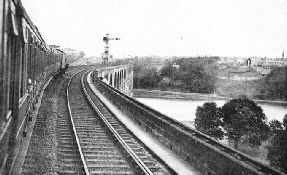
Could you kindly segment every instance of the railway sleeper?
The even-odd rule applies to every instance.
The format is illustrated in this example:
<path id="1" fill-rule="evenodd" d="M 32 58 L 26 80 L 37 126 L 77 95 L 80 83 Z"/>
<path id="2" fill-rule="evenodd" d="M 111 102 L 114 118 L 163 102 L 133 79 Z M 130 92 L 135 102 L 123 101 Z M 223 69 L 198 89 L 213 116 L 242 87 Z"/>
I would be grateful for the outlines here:
<path id="1" fill-rule="evenodd" d="M 89 160 L 86 162 L 90 165 L 88 166 L 99 165 L 116 165 L 114 166 L 119 165 L 125 165 L 128 163 L 124 160 L 115 160 L 111 159 L 113 160 L 99 160 L 93 161 Z"/>

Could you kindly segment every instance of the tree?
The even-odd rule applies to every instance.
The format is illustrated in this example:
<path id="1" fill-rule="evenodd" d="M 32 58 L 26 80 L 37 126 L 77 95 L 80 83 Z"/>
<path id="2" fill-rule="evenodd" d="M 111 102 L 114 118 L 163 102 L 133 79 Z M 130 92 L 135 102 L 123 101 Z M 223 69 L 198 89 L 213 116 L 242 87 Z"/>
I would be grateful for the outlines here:
<path id="1" fill-rule="evenodd" d="M 279 120 L 273 119 L 275 120 L 271 120 L 269 123 L 270 129 L 273 131 L 279 130 L 283 130 L 283 128 L 281 122 L 277 121 Z"/>
<path id="2" fill-rule="evenodd" d="M 276 68 L 270 72 L 271 73 L 267 75 L 264 81 L 260 86 L 260 90 L 258 90 L 262 93 L 260 95 L 267 99 L 282 100 L 287 100 L 287 66 L 283 67 Z"/>
<path id="3" fill-rule="evenodd" d="M 140 80 L 146 75 L 142 72 L 146 71 L 144 70 L 147 69 L 148 65 L 147 63 L 139 61 L 135 61 L 133 67 L 133 72 L 134 82 L 133 80 L 134 84 L 135 89 L 136 88 L 140 88 Z"/>
<path id="4" fill-rule="evenodd" d="M 198 57 L 199 58 L 185 59 L 181 59 L 176 61 L 179 65 L 178 75 L 178 79 L 182 81 L 183 83 L 183 89 L 189 91 L 189 92 L 200 93 L 209 93 L 213 92 L 217 68 L 215 65 L 215 61 L 212 59 L 208 58 L 204 58 Z"/>
<path id="5" fill-rule="evenodd" d="M 79 51 L 68 48 L 65 48 L 64 50 L 67 61 L 67 63 L 71 63 L 76 61 L 85 56 L 85 53 L 83 51 Z"/>
<path id="6" fill-rule="evenodd" d="M 85 55 L 86 54 L 82 51 L 79 52 L 80 56 L 80 57 L 84 57 Z"/>
<path id="7" fill-rule="evenodd" d="M 134 88 L 153 88 L 157 87 L 158 83 L 159 83 L 160 79 L 159 75 L 158 75 L 156 67 L 152 66 L 151 62 L 149 61 L 153 60 L 148 58 L 147 61 L 135 61 L 134 63 L 133 82 Z"/>
<path id="8" fill-rule="evenodd" d="M 176 68 L 174 68 L 172 63 L 171 62 L 167 62 L 161 69 L 161 74 L 162 76 L 172 78 L 176 73 Z"/>
<path id="9" fill-rule="evenodd" d="M 224 105 L 221 109 L 223 116 L 224 128 L 229 141 L 234 141 L 234 148 L 237 149 L 238 147 L 238 142 L 243 141 L 253 147 L 257 147 L 261 145 L 263 141 L 268 138 L 269 131 L 269 127 L 266 123 L 267 119 L 260 106 L 259 106 L 253 101 L 246 98 L 241 98 L 237 99 L 233 99 L 226 103 Z"/>
<path id="10" fill-rule="evenodd" d="M 163 78 L 162 79 L 158 84 L 158 86 L 161 88 L 159 89 L 163 89 L 163 90 L 168 88 L 171 84 L 172 82 L 170 78 L 165 77 Z"/>
<path id="11" fill-rule="evenodd" d="M 222 124 L 221 118 L 221 114 L 219 108 L 217 108 L 216 103 L 212 102 L 205 102 L 202 107 L 198 106 L 196 112 L 195 124 L 195 128 L 199 131 L 200 131 L 216 139 L 223 139 L 224 134 L 221 128 Z"/>
<path id="12" fill-rule="evenodd" d="M 283 125 L 286 131 L 287 129 L 287 115 L 286 113 L 283 119 Z"/>
<path id="13" fill-rule="evenodd" d="M 286 130 L 282 130 L 284 131 L 278 133 L 271 139 L 270 144 L 267 148 L 268 153 L 267 155 L 267 159 L 270 163 L 270 165 L 278 169 L 287 173 L 287 135 L 287 131 Z"/>
<path id="14" fill-rule="evenodd" d="M 145 75 L 141 78 L 140 83 L 140 87 L 143 88 L 153 88 L 157 87 L 158 84 L 160 80 L 160 77 L 158 75 L 155 67 L 150 67 L 145 70 L 143 74 Z"/>

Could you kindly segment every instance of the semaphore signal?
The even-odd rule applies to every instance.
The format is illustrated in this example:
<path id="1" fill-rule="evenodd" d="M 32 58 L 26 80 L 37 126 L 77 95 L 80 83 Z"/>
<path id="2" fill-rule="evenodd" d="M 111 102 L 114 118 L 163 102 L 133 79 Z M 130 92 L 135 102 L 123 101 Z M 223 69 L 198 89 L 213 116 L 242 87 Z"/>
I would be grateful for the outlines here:
<path id="1" fill-rule="evenodd" d="M 110 38 L 108 33 L 107 35 L 106 33 L 106 37 L 103 37 L 103 40 L 106 44 L 105 48 L 105 52 L 102 54 L 103 64 L 107 64 L 105 63 L 108 62 L 109 56 L 110 58 L 109 47 L 109 41 L 112 40 L 120 40 L 120 38 Z"/>

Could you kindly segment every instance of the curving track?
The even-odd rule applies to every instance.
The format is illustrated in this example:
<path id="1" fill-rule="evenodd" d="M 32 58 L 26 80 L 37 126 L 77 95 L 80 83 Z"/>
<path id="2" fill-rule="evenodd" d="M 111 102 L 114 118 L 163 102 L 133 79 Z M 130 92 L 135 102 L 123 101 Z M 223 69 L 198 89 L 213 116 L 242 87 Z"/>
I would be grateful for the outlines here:
<path id="1" fill-rule="evenodd" d="M 81 72 L 72 76 L 67 89 L 67 97 L 70 114 L 76 141 L 78 146 L 77 146 L 81 159 L 86 174 L 172 174 L 172 172 L 167 170 L 159 160 L 157 160 L 156 156 L 149 153 L 145 146 L 128 131 L 104 106 L 91 92 L 83 78 L 85 73 Z"/>
<path id="2" fill-rule="evenodd" d="M 36 120 L 33 133 L 21 172 L 21 174 L 43 174 L 48 173 L 55 174 L 153 174 L 157 175 L 168 174 L 176 174 L 169 168 L 151 152 L 113 116 L 110 112 L 97 98 L 91 91 L 84 77 L 86 68 L 75 68 L 70 70 L 63 75 L 58 75 L 47 92 L 48 94 L 43 102 L 43 108 Z"/>
<path id="3" fill-rule="evenodd" d="M 21 170 L 21 174 L 42 174 L 55 172 L 58 174 L 84 174 L 84 171 L 80 156 L 73 132 L 70 120 L 67 102 L 66 99 L 66 87 L 70 78 L 76 73 L 84 69 L 82 68 L 72 68 L 63 76 L 59 74 L 56 75 L 51 84 L 49 84 L 44 95 L 45 96 L 42 100 L 42 104 L 36 119 L 28 149 Z"/>

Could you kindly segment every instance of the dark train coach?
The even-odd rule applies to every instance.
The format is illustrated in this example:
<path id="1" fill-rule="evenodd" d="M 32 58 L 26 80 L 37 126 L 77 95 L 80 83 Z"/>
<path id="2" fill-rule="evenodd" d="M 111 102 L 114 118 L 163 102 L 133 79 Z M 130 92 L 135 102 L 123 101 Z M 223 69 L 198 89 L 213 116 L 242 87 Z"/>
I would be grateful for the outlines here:
<path id="1" fill-rule="evenodd" d="M 31 120 L 31 112 L 40 92 L 42 86 L 51 76 L 65 67 L 66 64 L 64 52 L 54 46 L 47 45 L 43 39 L 37 28 L 32 22 L 22 5 L 20 0 L 0 0 L 0 55 L 1 53 L 0 62 L 0 174 L 8 174 L 14 161 L 19 149 L 21 141 L 26 135 L 26 128 Z"/>

